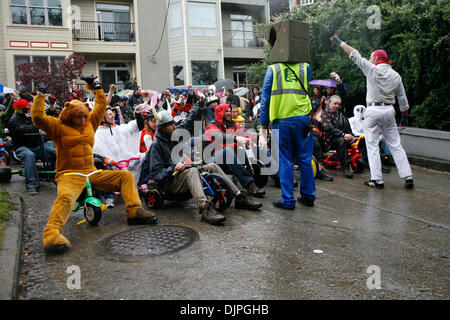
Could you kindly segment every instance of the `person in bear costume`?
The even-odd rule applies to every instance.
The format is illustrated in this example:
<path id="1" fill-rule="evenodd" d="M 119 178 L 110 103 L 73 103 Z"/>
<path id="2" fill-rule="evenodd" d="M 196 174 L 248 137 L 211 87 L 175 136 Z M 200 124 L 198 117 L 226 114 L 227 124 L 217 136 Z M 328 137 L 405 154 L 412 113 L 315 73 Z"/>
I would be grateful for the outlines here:
<path id="1" fill-rule="evenodd" d="M 71 213 L 75 203 L 85 186 L 86 181 L 85 177 L 64 175 L 65 173 L 76 172 L 87 174 L 96 170 L 93 155 L 94 135 L 102 120 L 106 110 L 107 102 L 104 92 L 100 85 L 95 83 L 92 78 L 83 78 L 87 82 L 86 87 L 95 93 L 95 100 L 94 109 L 90 111 L 88 103 L 84 103 L 76 99 L 66 103 L 58 119 L 45 114 L 45 89 L 40 89 L 34 99 L 31 111 L 33 121 L 36 126 L 46 132 L 55 144 L 57 155 L 55 180 L 57 184 L 57 197 L 53 204 L 47 224 L 43 232 L 43 245 L 46 251 L 52 253 L 61 253 L 67 251 L 71 246 L 69 240 L 64 237 L 61 232 Z M 103 171 L 90 177 L 90 181 L 94 189 L 102 191 L 113 192 L 120 191 L 126 205 L 127 219 L 128 224 L 153 224 L 157 222 L 156 214 L 143 209 L 134 180 L 132 172 L 115 170 L 113 171 Z"/>

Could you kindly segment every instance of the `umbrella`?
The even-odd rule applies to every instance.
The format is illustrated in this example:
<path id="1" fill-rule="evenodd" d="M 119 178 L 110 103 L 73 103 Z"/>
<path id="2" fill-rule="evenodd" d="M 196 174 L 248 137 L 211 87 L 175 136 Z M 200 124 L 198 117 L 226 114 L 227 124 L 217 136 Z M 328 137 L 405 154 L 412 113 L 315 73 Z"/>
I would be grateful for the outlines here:
<path id="1" fill-rule="evenodd" d="M 221 79 L 214 83 L 214 85 L 216 88 L 216 92 L 218 92 L 222 90 L 224 88 L 231 88 L 235 85 L 235 81 L 234 81 L 230 79 Z"/>
<path id="2" fill-rule="evenodd" d="M 5 87 L 1 84 L 0 85 L 0 94 L 5 93 L 3 94 L 14 93 L 15 90 L 11 88 Z"/>
<path id="3" fill-rule="evenodd" d="M 335 80 L 331 79 L 316 79 L 318 80 L 313 80 L 309 82 L 309 85 L 311 85 L 327 87 L 337 88 L 337 83 Z M 347 90 L 348 90 L 348 88 L 344 83 L 344 89 Z"/>
<path id="4" fill-rule="evenodd" d="M 245 95 L 249 92 L 249 89 L 244 87 L 240 87 L 240 88 L 233 89 L 233 94 L 238 96 L 241 97 Z"/>
<path id="5" fill-rule="evenodd" d="M 124 90 L 123 90 L 117 93 L 117 95 L 123 97 L 121 96 L 126 96 L 130 97 L 133 93 L 135 91 L 127 89 L 126 89 Z"/>

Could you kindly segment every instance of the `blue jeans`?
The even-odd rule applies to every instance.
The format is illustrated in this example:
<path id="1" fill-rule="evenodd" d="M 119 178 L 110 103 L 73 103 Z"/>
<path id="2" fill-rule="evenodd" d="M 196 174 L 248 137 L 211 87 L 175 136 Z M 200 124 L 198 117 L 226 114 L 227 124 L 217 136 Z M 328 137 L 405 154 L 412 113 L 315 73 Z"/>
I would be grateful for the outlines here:
<path id="1" fill-rule="evenodd" d="M 20 147 L 15 150 L 16 157 L 20 160 L 24 162 L 25 177 L 25 181 L 27 188 L 39 188 L 40 184 L 38 173 L 37 174 L 36 162 L 38 159 L 43 160 L 43 155 L 40 146 L 34 147 L 36 148 Z M 56 150 L 54 145 L 52 141 L 47 141 L 44 145 L 45 152 L 47 157 L 48 162 L 53 170 L 56 159 Z"/>
<path id="2" fill-rule="evenodd" d="M 147 184 L 151 176 L 150 173 L 150 153 L 148 150 L 145 154 L 144 159 L 142 163 L 140 177 L 139 176 L 138 186 L 145 184 Z"/>
<path id="3" fill-rule="evenodd" d="M 222 166 L 227 166 L 234 176 L 236 176 L 238 180 L 242 187 L 246 188 L 249 183 L 254 180 L 250 174 L 238 160 L 237 154 L 235 152 L 231 147 L 227 147 L 217 151 L 212 159 L 216 163 Z M 225 161 L 228 159 L 233 161 Z"/>
<path id="4" fill-rule="evenodd" d="M 315 184 L 313 170 L 311 162 L 313 151 L 313 136 L 311 132 L 307 138 L 303 138 L 303 134 L 305 126 L 309 125 L 309 117 L 307 115 L 275 120 L 272 125 L 275 149 L 272 155 L 275 159 L 278 155 L 279 161 L 279 174 L 282 193 L 281 198 L 281 205 L 291 208 L 295 207 L 296 201 L 293 195 L 293 183 L 294 179 L 293 172 L 293 156 L 295 155 L 300 171 L 300 192 L 301 198 L 308 198 L 314 200 L 316 199 L 315 188 Z"/>
<path id="5" fill-rule="evenodd" d="M 380 152 L 382 156 L 386 156 L 391 154 L 391 153 L 384 138 L 384 136 L 381 140 L 379 146 L 380 144 Z"/>

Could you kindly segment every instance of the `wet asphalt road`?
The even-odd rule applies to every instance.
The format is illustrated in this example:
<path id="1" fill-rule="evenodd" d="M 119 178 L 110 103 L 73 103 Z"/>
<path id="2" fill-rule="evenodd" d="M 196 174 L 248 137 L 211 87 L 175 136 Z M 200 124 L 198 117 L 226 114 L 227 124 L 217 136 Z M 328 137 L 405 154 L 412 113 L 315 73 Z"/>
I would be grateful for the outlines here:
<path id="1" fill-rule="evenodd" d="M 413 167 L 416 188 L 412 191 L 403 189 L 403 184 L 394 167 L 391 174 L 385 174 L 385 190 L 370 189 L 362 184 L 369 178 L 369 173 L 357 174 L 353 180 L 344 179 L 341 172 L 328 170 L 335 178 L 334 182 L 316 181 L 317 200 L 313 209 L 298 205 L 295 211 L 286 211 L 274 208 L 271 203 L 280 196 L 281 190 L 274 187 L 271 179 L 266 189 L 267 193 L 262 210 L 258 213 L 230 208 L 225 212 L 228 220 L 226 226 L 213 226 L 201 221 L 192 202 L 167 202 L 165 208 L 157 211 L 160 225 L 175 225 L 191 228 L 199 234 L 199 239 L 187 248 L 174 253 L 137 261 L 120 261 L 104 254 L 101 241 L 120 232 L 132 229 L 126 222 L 123 202 L 119 200 L 117 208 L 106 211 L 98 227 L 74 226 L 82 217 L 82 213 L 72 213 L 62 233 L 72 242 L 72 250 L 61 256 L 46 255 L 41 244 L 42 231 L 47 220 L 51 205 L 56 196 L 56 185 L 42 181 L 39 195 L 26 195 L 23 177 L 14 176 L 11 182 L 0 187 L 20 194 L 26 202 L 24 225 L 22 263 L 19 271 L 20 299 L 277 299 L 450 299 L 450 232 L 450 174 Z M 73 265 L 80 266 L 81 289 L 69 289 L 67 267 Z M 368 289 L 367 280 L 373 274 L 367 273 L 368 266 L 379 266 L 381 290 Z M 318 248 L 323 253 L 314 253 Z"/>

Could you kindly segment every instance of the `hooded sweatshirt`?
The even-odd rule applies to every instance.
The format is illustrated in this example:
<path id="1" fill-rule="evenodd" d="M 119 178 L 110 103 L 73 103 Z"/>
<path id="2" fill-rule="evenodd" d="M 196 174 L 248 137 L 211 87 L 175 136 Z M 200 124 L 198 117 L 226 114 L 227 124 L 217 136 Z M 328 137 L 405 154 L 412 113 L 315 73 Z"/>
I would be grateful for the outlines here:
<path id="1" fill-rule="evenodd" d="M 238 124 L 233 122 L 227 123 L 224 122 L 223 118 L 228 109 L 232 107 L 228 104 L 221 104 L 216 107 L 215 112 L 215 120 L 208 125 L 206 129 L 205 136 L 205 140 L 207 141 L 216 143 L 218 146 L 227 147 L 232 147 L 236 152 L 237 150 L 236 136 L 239 135 L 243 136 L 244 128 Z"/>

